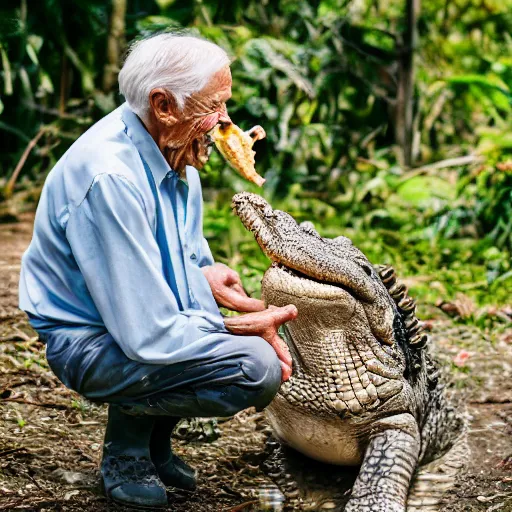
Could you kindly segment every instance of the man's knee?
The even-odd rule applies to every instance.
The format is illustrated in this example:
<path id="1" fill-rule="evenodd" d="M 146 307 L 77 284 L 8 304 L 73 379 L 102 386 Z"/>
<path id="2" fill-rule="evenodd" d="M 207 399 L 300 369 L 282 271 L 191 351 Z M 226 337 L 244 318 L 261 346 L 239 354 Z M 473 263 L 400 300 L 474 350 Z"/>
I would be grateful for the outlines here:
<path id="1" fill-rule="evenodd" d="M 249 392 L 248 398 L 250 403 L 246 407 L 254 406 L 260 409 L 266 407 L 272 400 L 278 391 L 281 383 L 281 370 L 280 361 L 275 352 L 268 342 L 259 337 L 246 337 L 245 354 L 240 362 L 242 371 L 246 378 L 246 387 Z"/>

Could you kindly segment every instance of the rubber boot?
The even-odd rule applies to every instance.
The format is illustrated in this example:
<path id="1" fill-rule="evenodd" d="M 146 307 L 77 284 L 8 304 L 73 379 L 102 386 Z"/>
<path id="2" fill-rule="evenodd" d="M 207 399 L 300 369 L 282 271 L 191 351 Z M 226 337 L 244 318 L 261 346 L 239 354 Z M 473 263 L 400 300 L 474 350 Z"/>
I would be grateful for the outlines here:
<path id="1" fill-rule="evenodd" d="M 188 465 L 178 456 L 172 453 L 171 442 L 171 434 L 179 419 L 174 417 L 158 417 L 155 422 L 151 438 L 150 445 L 151 460 L 154 463 L 161 481 L 167 486 L 171 486 L 181 489 L 192 491 L 196 489 L 196 475 L 195 470 Z"/>
<path id="2" fill-rule="evenodd" d="M 100 470 L 103 488 L 107 497 L 120 504 L 138 508 L 162 508 L 167 506 L 166 490 L 159 478 L 155 467 L 150 458 L 149 442 L 155 421 L 155 417 L 142 415 L 136 416 L 124 413 L 120 407 L 109 405 L 108 420 L 105 436 L 102 461 Z"/>

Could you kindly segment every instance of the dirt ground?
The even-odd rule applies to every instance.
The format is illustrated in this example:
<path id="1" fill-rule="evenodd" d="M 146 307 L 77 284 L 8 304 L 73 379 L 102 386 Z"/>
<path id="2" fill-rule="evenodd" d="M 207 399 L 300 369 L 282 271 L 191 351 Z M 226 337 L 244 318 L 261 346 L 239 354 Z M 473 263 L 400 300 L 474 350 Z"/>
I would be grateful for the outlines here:
<path id="1" fill-rule="evenodd" d="M 28 325 L 25 315 L 17 309 L 17 286 L 21 254 L 29 243 L 33 219 L 28 214 L 20 223 L 0 225 L 0 510 L 75 511 L 128 510 L 109 504 L 98 489 L 98 468 L 106 411 L 105 407 L 88 403 L 62 386 L 49 370 L 44 358 L 44 348 Z M 485 332 L 474 327 L 455 323 L 440 313 L 431 323 L 435 349 L 458 396 L 467 403 L 470 422 L 469 439 L 471 454 L 469 467 L 460 477 L 457 485 L 447 498 L 443 511 L 512 511 L 512 329 L 510 325 Z M 271 484 L 261 469 L 269 429 L 262 414 L 247 411 L 220 423 L 222 436 L 210 443 L 175 440 L 176 451 L 199 470 L 199 489 L 193 493 L 169 490 L 170 511 L 235 511 L 258 510 L 258 497 L 262 488 Z M 325 471 L 313 463 L 308 467 L 314 478 L 322 479 L 326 473 L 334 473 L 332 468 Z M 454 364 L 462 353 L 469 357 L 464 364 Z M 332 489 L 332 496 L 339 495 L 339 489 Z"/>

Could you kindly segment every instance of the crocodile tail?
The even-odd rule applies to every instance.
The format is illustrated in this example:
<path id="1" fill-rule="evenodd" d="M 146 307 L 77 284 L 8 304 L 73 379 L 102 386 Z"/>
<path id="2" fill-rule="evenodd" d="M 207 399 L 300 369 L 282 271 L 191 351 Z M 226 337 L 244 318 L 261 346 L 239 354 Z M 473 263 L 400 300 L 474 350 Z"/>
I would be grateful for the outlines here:
<path id="1" fill-rule="evenodd" d="M 449 491 L 455 486 L 457 480 L 457 476 L 465 467 L 469 459 L 470 454 L 466 432 L 462 431 L 459 435 L 449 450 L 439 458 L 434 460 L 427 464 L 420 467 L 413 481 L 409 494 L 407 506 L 407 512 L 435 512 L 440 511 Z"/>
<path id="2" fill-rule="evenodd" d="M 468 462 L 470 454 L 467 435 L 468 425 L 468 420 L 461 403 L 455 403 L 453 396 L 447 395 L 447 391 L 439 380 L 439 374 L 431 358 L 426 354 L 425 362 L 427 369 L 427 382 L 426 399 L 428 400 L 424 419 L 420 427 L 421 433 L 421 446 L 420 461 L 421 465 L 412 484 L 408 501 L 407 512 L 432 512 L 440 510 L 449 490 L 455 486 L 458 473 L 462 471 Z"/>

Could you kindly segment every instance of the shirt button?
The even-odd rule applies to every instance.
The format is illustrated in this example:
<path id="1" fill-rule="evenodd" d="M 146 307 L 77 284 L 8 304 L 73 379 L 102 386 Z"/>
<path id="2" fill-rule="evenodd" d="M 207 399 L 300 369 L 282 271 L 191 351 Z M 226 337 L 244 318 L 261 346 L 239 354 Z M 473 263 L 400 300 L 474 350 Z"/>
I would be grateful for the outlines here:
<path id="1" fill-rule="evenodd" d="M 193 261 L 197 260 L 197 257 L 195 253 L 192 253 L 190 257 L 191 260 Z"/>

